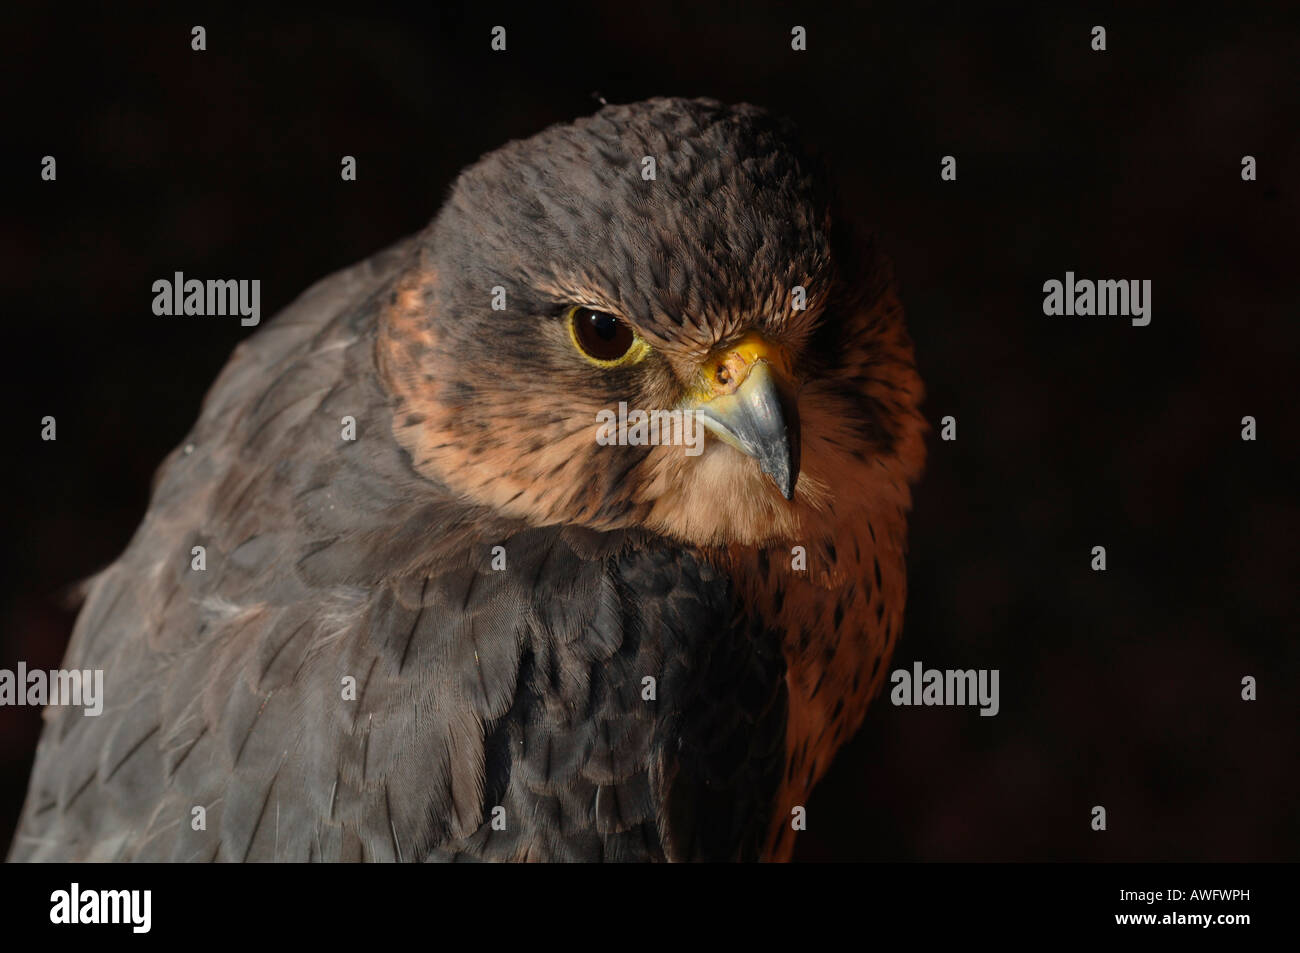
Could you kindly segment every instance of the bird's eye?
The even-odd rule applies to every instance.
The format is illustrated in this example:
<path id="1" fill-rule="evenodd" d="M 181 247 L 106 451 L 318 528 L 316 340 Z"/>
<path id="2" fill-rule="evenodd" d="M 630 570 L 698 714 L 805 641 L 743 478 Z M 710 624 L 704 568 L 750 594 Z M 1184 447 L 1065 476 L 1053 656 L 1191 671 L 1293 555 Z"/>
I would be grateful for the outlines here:
<path id="1" fill-rule="evenodd" d="M 647 348 L 628 323 L 609 313 L 579 306 L 571 309 L 569 313 L 569 327 L 574 344 L 587 358 L 600 365 L 613 366 L 631 362 L 644 355 Z"/>

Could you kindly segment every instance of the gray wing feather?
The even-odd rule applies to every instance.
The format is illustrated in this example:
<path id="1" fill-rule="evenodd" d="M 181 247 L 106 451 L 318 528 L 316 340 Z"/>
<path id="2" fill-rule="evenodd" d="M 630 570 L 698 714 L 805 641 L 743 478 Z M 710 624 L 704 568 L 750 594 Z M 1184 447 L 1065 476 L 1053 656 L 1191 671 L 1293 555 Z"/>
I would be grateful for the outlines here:
<path id="1" fill-rule="evenodd" d="M 510 524 L 469 506 L 416 473 L 392 436 L 390 411 L 374 367 L 375 322 L 412 250 L 409 241 L 318 284 L 238 349 L 206 399 L 194 430 L 160 469 L 146 518 L 121 558 L 92 581 L 63 666 L 105 671 L 105 708 L 97 718 L 77 708 L 50 708 L 11 860 L 612 860 L 756 856 L 780 769 L 784 719 L 783 669 L 775 635 L 733 620 L 728 583 L 698 554 L 640 537 Z M 509 572 L 492 570 L 492 546 L 507 546 Z M 357 440 L 340 439 L 345 414 L 357 420 Z M 206 549 L 206 570 L 190 568 L 195 545 Z M 644 677 L 657 679 L 656 698 L 644 698 Z"/>

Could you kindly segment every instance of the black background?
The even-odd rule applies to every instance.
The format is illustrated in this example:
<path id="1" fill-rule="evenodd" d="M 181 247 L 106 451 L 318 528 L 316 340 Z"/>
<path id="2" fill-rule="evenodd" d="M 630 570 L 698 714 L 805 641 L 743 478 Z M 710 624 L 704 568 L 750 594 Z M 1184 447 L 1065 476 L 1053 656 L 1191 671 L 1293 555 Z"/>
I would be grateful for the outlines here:
<path id="1" fill-rule="evenodd" d="M 615 103 L 663 94 L 753 102 L 794 118 L 895 262 L 935 426 L 926 477 L 915 491 L 907 626 L 893 665 L 1000 669 L 1001 714 L 981 719 L 973 708 L 895 708 L 882 698 L 812 798 L 799 860 L 1294 860 L 1300 841 L 1295 562 L 1297 298 L 1297 34 L 1266 16 L 1172 8 L 1140 15 L 1109 7 L 955 10 L 924 3 L 866 9 L 756 2 L 727 8 L 654 3 L 513 9 L 486 3 L 405 20 L 366 5 L 351 13 L 125 9 L 101 21 L 7 9 L 2 18 L 4 403 L 8 474 L 0 571 L 0 668 L 57 666 L 74 620 L 63 591 L 119 554 L 144 512 L 152 470 L 188 430 L 207 388 L 246 329 L 234 318 L 154 317 L 151 282 L 169 276 L 261 278 L 263 321 L 316 280 L 418 229 L 434 215 L 455 172 L 487 149 L 594 110 L 593 90 Z M 1124 318 L 1044 317 L 1041 284 L 1065 274 L 1153 281 L 1153 323 L 1137 329 Z M 0 708 L 0 852 L 18 815 L 41 719 L 36 710 Z M 940 157 L 957 156 L 958 181 L 940 182 Z M 358 157 L 358 182 L 340 181 L 342 155 Z M 937 440 L 942 416 L 957 417 L 958 441 Z M 58 442 L 40 441 L 40 417 L 58 418 Z M 58 181 L 39 181 L 41 156 L 57 157 Z M 1107 546 L 1108 571 L 1089 570 L 1091 546 Z M 207 52 L 190 50 L 190 26 L 207 27 Z M 493 25 L 507 26 L 508 51 L 489 50 Z M 1089 49 L 1093 24 L 1108 28 L 1108 51 Z M 1259 440 L 1240 440 L 1242 415 L 1258 418 Z M 1259 679 L 1259 701 L 1239 699 L 1245 674 Z M 1244 154 L 1258 158 L 1259 181 L 1240 180 Z M 1089 810 L 1105 805 L 1110 829 L 1093 833 Z M 807 27 L 808 51 L 790 50 L 792 25 Z"/>

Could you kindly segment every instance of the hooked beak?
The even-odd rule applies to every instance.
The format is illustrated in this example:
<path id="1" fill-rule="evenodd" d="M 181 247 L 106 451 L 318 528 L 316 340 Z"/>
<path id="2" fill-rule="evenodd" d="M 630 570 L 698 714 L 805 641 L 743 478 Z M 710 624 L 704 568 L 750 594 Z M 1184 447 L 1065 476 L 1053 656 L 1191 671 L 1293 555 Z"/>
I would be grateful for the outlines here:
<path id="1" fill-rule="evenodd" d="M 725 442 L 756 460 L 763 472 L 773 479 L 785 499 L 792 501 L 800 467 L 800 432 L 798 411 L 781 353 L 752 333 L 706 365 L 711 396 L 694 406 L 700 422 Z"/>

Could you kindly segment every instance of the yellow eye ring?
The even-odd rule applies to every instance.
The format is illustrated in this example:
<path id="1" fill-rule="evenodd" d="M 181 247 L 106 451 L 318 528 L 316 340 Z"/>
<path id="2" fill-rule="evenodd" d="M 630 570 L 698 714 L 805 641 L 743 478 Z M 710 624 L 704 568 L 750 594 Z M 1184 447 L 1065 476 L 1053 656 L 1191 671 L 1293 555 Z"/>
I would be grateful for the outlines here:
<path id="1" fill-rule="evenodd" d="M 599 367 L 610 368 L 631 365 L 643 359 L 650 350 L 649 346 L 632 328 L 626 321 L 614 315 L 585 306 L 573 306 L 566 312 L 565 319 L 572 344 L 587 361 Z"/>

